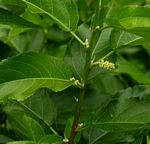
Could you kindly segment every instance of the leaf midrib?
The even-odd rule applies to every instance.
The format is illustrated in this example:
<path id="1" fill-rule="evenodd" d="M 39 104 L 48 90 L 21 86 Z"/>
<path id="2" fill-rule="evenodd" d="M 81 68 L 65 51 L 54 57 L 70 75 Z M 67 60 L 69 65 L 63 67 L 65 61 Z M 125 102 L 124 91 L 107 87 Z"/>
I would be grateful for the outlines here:
<path id="1" fill-rule="evenodd" d="M 48 78 L 42 77 L 44 78 L 40 77 L 42 78 L 26 78 L 13 80 L 1 83 L 0 82 L 0 86 L 4 84 L 16 81 L 22 81 L 35 80 L 53 80 L 58 81 L 69 82 L 70 80 L 63 79 L 59 78 Z"/>
<path id="2" fill-rule="evenodd" d="M 44 10 L 37 6 L 32 3 L 25 0 L 21 0 L 24 2 L 34 7 L 44 13 L 51 17 L 52 19 L 58 23 L 65 29 L 69 32 L 72 32 L 70 28 L 69 28 L 64 24 L 56 17 L 54 16 L 50 13 Z"/>

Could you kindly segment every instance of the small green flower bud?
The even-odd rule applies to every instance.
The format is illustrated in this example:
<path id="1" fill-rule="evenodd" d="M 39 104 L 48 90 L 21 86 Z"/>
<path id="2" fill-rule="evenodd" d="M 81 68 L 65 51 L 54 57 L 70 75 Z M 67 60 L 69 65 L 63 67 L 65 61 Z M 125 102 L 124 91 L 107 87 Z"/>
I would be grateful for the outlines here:
<path id="1" fill-rule="evenodd" d="M 89 41 L 86 37 L 85 42 L 85 46 L 88 50 L 89 46 Z"/>
<path id="2" fill-rule="evenodd" d="M 63 138 L 63 142 L 67 143 L 68 141 L 69 143 L 69 139 L 65 138 L 64 140 Z"/>

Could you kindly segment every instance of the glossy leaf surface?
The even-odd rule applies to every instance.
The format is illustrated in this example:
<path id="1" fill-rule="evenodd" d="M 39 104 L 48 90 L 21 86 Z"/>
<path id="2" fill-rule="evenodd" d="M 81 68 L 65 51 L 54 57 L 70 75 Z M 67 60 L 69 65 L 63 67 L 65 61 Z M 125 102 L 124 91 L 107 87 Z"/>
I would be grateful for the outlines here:
<path id="1" fill-rule="evenodd" d="M 51 57 L 34 53 L 30 52 L 31 53 L 26 53 L 9 59 L 1 62 L 0 67 L 0 92 L 1 96 L 0 99 L 2 100 L 12 98 L 12 99 L 23 100 L 27 97 L 32 95 L 38 88 L 46 87 L 51 89 L 54 91 L 60 91 L 72 85 L 72 81 L 70 81 L 71 76 L 71 72 L 68 66 L 63 63 L 61 59 L 58 59 L 54 57 Z"/>
<path id="2" fill-rule="evenodd" d="M 117 95 L 120 96 L 115 98 L 108 104 L 106 109 L 101 111 L 100 118 L 97 119 L 100 119 L 95 121 L 97 121 L 94 125 L 99 128 L 108 131 L 118 131 L 116 130 L 122 131 L 146 129 L 150 129 L 150 125 L 149 124 L 150 118 L 146 116 L 149 115 L 150 108 L 149 103 L 149 95 L 150 87 L 148 86 L 136 86 L 132 88 L 128 88 Z"/>
<path id="3" fill-rule="evenodd" d="M 122 8 L 118 8 L 118 10 L 111 14 L 111 15 L 108 19 L 107 24 L 116 28 L 122 29 L 128 32 L 129 32 L 145 37 L 149 38 L 149 34 L 147 32 L 149 31 L 150 27 L 150 22 L 149 24 L 150 18 L 150 14 L 149 16 L 150 10 L 150 8 L 149 7 L 137 6 L 136 6 L 132 5 L 134 6 L 129 6 Z"/>
<path id="4" fill-rule="evenodd" d="M 67 31 L 73 30 L 71 31 L 73 31 L 77 28 L 78 18 L 78 13 L 76 4 L 74 0 L 69 0 L 65 1 L 59 0 L 50 0 L 52 1 L 42 0 L 43 1 L 39 0 L 35 1 L 36 0 L 21 0 L 26 3 L 33 12 L 38 13 L 43 13 L 47 15 L 53 20 L 62 28 Z"/>

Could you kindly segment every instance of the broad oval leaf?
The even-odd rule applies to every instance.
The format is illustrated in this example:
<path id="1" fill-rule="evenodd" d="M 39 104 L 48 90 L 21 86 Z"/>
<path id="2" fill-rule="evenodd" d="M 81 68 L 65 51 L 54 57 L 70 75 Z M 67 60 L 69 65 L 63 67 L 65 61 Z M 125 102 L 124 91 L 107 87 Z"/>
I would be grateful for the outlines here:
<path id="1" fill-rule="evenodd" d="M 120 24 L 127 29 L 128 29 L 137 28 L 135 27 L 139 28 L 141 27 L 142 29 L 142 27 L 149 28 L 150 26 L 150 18 L 142 17 L 126 17 L 128 18 L 123 18 L 120 20 Z M 141 23 L 142 21 L 142 25 Z"/>
<path id="2" fill-rule="evenodd" d="M 66 1 L 60 0 L 49 0 L 51 1 L 43 0 L 21 0 L 24 2 L 29 6 L 29 9 L 37 13 L 42 13 L 47 15 L 52 19 L 62 28 L 67 31 L 73 30 L 72 31 L 76 30 L 78 22 L 79 16 L 78 17 L 78 12 L 76 4 L 74 0 L 64 0 Z"/>
<path id="3" fill-rule="evenodd" d="M 44 88 L 39 90 L 32 96 L 26 99 L 25 101 L 21 102 L 13 100 L 7 102 L 3 108 L 3 110 L 7 112 L 9 116 L 9 113 L 13 114 L 14 112 L 23 113 L 37 121 L 41 121 L 40 122 L 41 125 L 45 125 L 48 129 L 49 131 L 49 127 L 51 130 L 51 125 L 54 121 L 56 118 L 57 113 L 55 104 L 51 98 L 49 93 L 50 91 Z"/>
<path id="4" fill-rule="evenodd" d="M 122 8 L 117 8 L 119 9 L 109 17 L 107 21 L 108 25 L 121 29 L 122 29 L 129 32 L 145 37 L 149 38 L 149 36 L 148 32 L 150 29 L 150 9 L 149 7 L 139 6 L 129 6 Z"/>
<path id="5" fill-rule="evenodd" d="M 115 49 L 127 46 L 132 46 L 137 45 L 141 42 L 139 41 L 143 38 L 140 36 L 138 36 L 136 35 L 125 31 L 114 29 L 111 34 L 111 38 L 110 41 L 112 49 Z"/>
<path id="6" fill-rule="evenodd" d="M 42 138 L 39 142 L 39 144 L 50 144 L 48 143 L 57 144 L 62 144 L 63 143 L 63 139 L 60 135 L 56 135 L 52 134 L 51 135 L 47 135 Z"/>
<path id="7" fill-rule="evenodd" d="M 37 116 L 35 117 L 43 121 L 46 125 L 50 126 L 52 123 L 56 118 L 57 113 L 56 108 L 56 107 L 53 101 L 50 97 L 50 95 L 49 95 L 47 90 L 43 89 L 37 92 L 32 96 L 27 99 L 22 103 L 20 102 L 21 105 L 24 109 L 29 110 L 32 115 Z"/>
<path id="8" fill-rule="evenodd" d="M 106 53 L 108 53 L 109 52 L 111 47 L 110 42 L 110 37 L 112 32 L 112 28 L 106 28 L 108 29 L 104 29 L 101 34 L 98 40 L 94 49 L 92 53 L 92 54 L 94 60 L 96 56 L 96 59 L 98 59 Z"/>
<path id="9" fill-rule="evenodd" d="M 21 139 L 32 140 L 30 141 L 38 142 L 41 138 L 45 136 L 45 134 L 44 130 L 40 124 L 35 120 L 30 117 L 25 115 L 23 112 L 19 111 L 12 111 L 11 107 L 5 107 L 4 110 L 7 115 L 9 123 L 11 127 L 16 133 L 20 138 Z"/>
<path id="10" fill-rule="evenodd" d="M 77 42 L 78 41 L 73 40 L 70 44 L 67 49 L 67 52 L 65 57 L 65 61 L 71 66 L 75 76 L 79 79 L 83 79 L 84 75 L 84 70 L 86 55 L 86 50 L 82 45 Z M 80 27 L 79 25 L 78 32 L 79 34 L 82 39 L 86 39 L 86 38 L 90 39 L 91 35 L 91 30 L 85 25 L 81 25 Z"/>
<path id="11" fill-rule="evenodd" d="M 116 70 L 117 73 L 122 74 L 128 74 L 130 76 L 136 81 L 141 84 L 150 84 L 150 77 L 148 76 L 143 72 L 133 63 L 129 61 L 128 61 L 122 57 L 118 57 L 117 59 L 117 63 L 118 67 Z"/>
<path id="12" fill-rule="evenodd" d="M 29 32 L 25 32 L 26 31 L 30 29 L 26 28 L 28 29 L 24 28 L 21 28 L 16 26 L 16 27 L 11 28 L 10 33 L 9 31 L 8 39 L 12 46 L 20 53 L 22 53 L 26 51 L 27 53 L 27 51 L 40 52 L 41 49 L 43 45 L 42 45 L 44 41 L 44 34 L 42 30 L 40 29 L 33 29 L 33 30 Z M 22 34 L 20 35 L 19 35 L 21 32 Z M 23 34 L 22 32 L 23 32 L 24 32 Z"/>
<path id="13" fill-rule="evenodd" d="M 90 143 L 93 144 L 111 144 L 126 143 L 126 144 L 135 141 L 134 135 L 135 135 L 133 131 L 117 132 L 119 131 L 113 132 L 103 132 L 101 131 L 97 128 L 93 129 L 95 128 L 93 128 L 89 129 L 90 130 L 84 132 L 84 136 L 89 139 Z M 133 143 L 136 144 L 142 144 L 140 143 Z M 139 138 L 141 138 L 140 136 Z"/>
<path id="14" fill-rule="evenodd" d="M 136 86 L 132 88 L 130 88 L 130 87 L 125 90 L 124 90 L 118 94 L 118 97 L 114 97 L 113 101 L 110 102 L 108 106 L 99 113 L 100 115 L 100 117 L 98 121 L 97 119 L 94 125 L 99 128 L 108 131 L 121 131 L 136 130 L 138 131 L 144 129 L 150 129 L 150 117 L 148 116 L 150 113 L 150 98 L 149 100 L 150 93 L 149 95 L 150 90 L 150 86 L 148 85 L 145 85 L 141 86 Z"/>
<path id="15" fill-rule="evenodd" d="M 54 91 L 60 91 L 65 89 L 74 83 L 70 80 L 72 72 L 71 72 L 69 67 L 60 59 L 54 57 L 50 57 L 45 55 L 38 54 L 31 52 L 28 53 L 25 53 L 1 62 L 0 65 L 0 101 L 4 100 L 5 99 L 10 99 L 23 100 L 27 97 L 32 95 L 36 90 L 40 88 L 45 87 L 52 89 Z"/>

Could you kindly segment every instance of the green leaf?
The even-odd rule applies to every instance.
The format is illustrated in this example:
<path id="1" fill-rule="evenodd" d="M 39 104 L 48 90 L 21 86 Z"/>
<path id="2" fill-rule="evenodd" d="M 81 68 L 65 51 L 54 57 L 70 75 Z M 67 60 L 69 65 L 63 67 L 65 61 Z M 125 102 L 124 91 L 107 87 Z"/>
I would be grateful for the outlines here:
<path id="1" fill-rule="evenodd" d="M 115 131 L 113 132 L 120 131 L 124 131 L 133 130 L 140 131 L 146 129 L 150 129 L 150 123 L 149 125 L 150 119 L 150 117 L 147 116 L 150 114 L 150 104 L 149 106 L 150 100 L 149 98 L 150 86 L 148 85 L 145 86 L 136 86 L 132 88 L 128 88 L 120 93 L 119 92 L 118 97 L 114 97 L 112 101 L 106 106 L 107 107 L 99 112 L 98 111 L 99 118 L 95 118 L 98 119 L 93 123 L 95 123 L 94 126 L 103 130 L 110 131 Z"/>
<path id="2" fill-rule="evenodd" d="M 7 10 L 0 8 L 0 24 L 11 25 L 9 26 L 14 25 L 16 25 L 22 27 L 37 28 L 38 26 L 30 22 L 29 22 L 26 20 Z"/>
<path id="3" fill-rule="evenodd" d="M 106 28 L 108 29 L 104 29 L 101 34 L 98 40 L 94 49 L 92 53 L 93 58 L 99 59 L 101 57 L 105 54 L 109 52 L 111 47 L 110 44 L 110 38 L 112 30 L 112 28 Z"/>
<path id="4" fill-rule="evenodd" d="M 134 80 L 141 84 L 150 84 L 150 78 L 143 73 L 134 63 L 128 61 L 121 57 L 118 57 L 117 62 L 118 68 L 116 70 L 117 73 L 122 73 L 130 75 Z"/>
<path id="5" fill-rule="evenodd" d="M 79 79 L 83 79 L 84 75 L 84 70 L 86 55 L 86 50 L 83 45 L 82 45 L 76 41 L 74 40 L 73 40 L 68 47 L 67 52 L 65 59 L 65 60 L 72 68 L 75 76 Z M 91 27 L 90 29 L 87 25 L 83 24 L 78 27 L 78 32 L 80 36 L 83 41 L 86 39 L 88 39 L 89 42 L 91 38 L 91 32 L 92 34 Z"/>
<path id="6" fill-rule="evenodd" d="M 11 11 L 16 14 L 21 14 L 24 10 L 26 7 L 26 6 L 22 1 L 18 0 L 6 0 L 8 1 L 4 0 L 1 0 L 0 3 L 0 7 L 2 7 Z"/>
<path id="7" fill-rule="evenodd" d="M 142 144 L 143 138 L 144 137 L 140 138 L 139 138 L 135 140 L 133 144 Z"/>
<path id="8" fill-rule="evenodd" d="M 101 9 L 100 20 L 103 25 L 103 22 L 105 27 L 105 23 L 104 23 L 107 18 L 111 18 L 112 17 L 112 13 L 115 14 L 117 13 L 118 9 L 123 9 L 121 8 L 127 6 L 132 5 L 136 5 L 140 4 L 139 5 L 144 3 L 146 1 L 142 0 L 131 0 L 133 1 L 129 0 L 125 0 L 127 1 L 121 0 L 102 0 L 101 3 L 101 7 L 102 7 Z"/>
<path id="9" fill-rule="evenodd" d="M 59 0 L 53 0 L 49 1 L 45 0 L 39 1 L 41 0 L 34 1 L 36 0 L 21 0 L 26 3 L 33 12 L 38 13 L 42 13 L 47 15 L 53 20 L 62 28 L 67 31 L 72 31 L 76 30 L 78 22 L 79 16 L 78 17 L 78 12 L 76 4 L 74 0 L 69 0 L 65 1 Z"/>
<path id="10" fill-rule="evenodd" d="M 68 119 L 66 125 L 64 132 L 64 138 L 69 138 L 71 131 L 74 118 L 72 117 Z"/>
<path id="11" fill-rule="evenodd" d="M 40 124 L 46 127 L 46 131 L 53 131 L 51 127 L 51 125 L 54 121 L 56 118 L 57 113 L 56 108 L 56 107 L 50 96 L 49 91 L 46 89 L 41 89 L 34 94 L 34 95 L 22 102 L 14 101 L 10 101 L 6 104 L 5 105 L 3 109 L 9 111 L 7 110 L 11 111 L 11 113 L 15 112 L 27 114 L 25 115 L 29 116 L 38 121 L 40 121 Z"/>
<path id="12" fill-rule="evenodd" d="M 81 45 L 75 41 L 73 41 L 69 46 L 67 50 L 67 55 L 66 53 L 65 59 L 66 63 L 68 63 L 72 69 L 72 72 L 73 70 L 75 76 L 79 79 L 83 79 L 84 75 L 84 71 L 85 59 L 85 50 L 82 45 Z"/>
<path id="13" fill-rule="evenodd" d="M 131 33 L 115 29 L 114 29 L 111 34 L 111 45 L 112 49 L 116 49 L 122 47 L 136 45 L 140 44 L 138 42 L 143 38 L 141 37 Z"/>
<path id="14" fill-rule="evenodd" d="M 16 26 L 14 26 L 12 27 L 11 28 L 9 32 L 9 34 L 7 40 L 10 40 L 15 37 L 19 35 L 19 34 L 32 29 L 28 28 L 24 28 Z"/>
<path id="15" fill-rule="evenodd" d="M 74 87 L 70 87 L 70 88 L 60 92 L 54 93 L 53 91 L 51 94 L 53 101 L 54 101 L 57 108 L 57 112 L 58 114 L 56 118 L 56 123 L 61 125 L 65 125 L 66 124 L 66 120 L 67 120 L 71 117 L 72 117 L 75 106 L 75 100 L 74 98 L 78 96 L 78 93 Z M 73 95 L 70 95 L 71 94 Z"/>
<path id="16" fill-rule="evenodd" d="M 43 46 L 44 40 L 44 34 L 42 30 L 40 29 L 36 30 L 36 29 L 31 30 L 27 32 L 24 31 L 30 30 L 28 29 L 18 27 L 14 27 L 10 30 L 9 34 L 8 39 L 11 44 L 17 51 L 21 53 L 27 51 L 40 52 Z M 23 32 L 24 32 L 24 33 L 20 35 L 18 34 L 22 32 Z"/>
<path id="17" fill-rule="evenodd" d="M 144 0 L 131 0 L 133 1 L 129 0 L 125 0 L 127 1 L 121 0 L 115 0 L 120 6 L 129 5 L 135 5 L 139 4 L 139 5 L 143 3 L 144 2 L 146 1 Z"/>
<path id="18" fill-rule="evenodd" d="M 150 144 L 150 139 L 148 135 L 147 134 L 146 140 L 147 138 L 147 144 Z"/>
<path id="19" fill-rule="evenodd" d="M 13 129 L 19 136 L 28 140 L 33 140 L 31 141 L 37 142 L 44 136 L 45 136 L 44 130 L 43 129 L 39 123 L 30 117 L 26 116 L 25 114 L 20 111 L 16 110 L 17 111 L 13 111 L 13 109 L 11 109 L 11 107 L 6 106 L 4 109 L 5 113 L 6 112 L 8 119 L 10 125 Z"/>
<path id="20" fill-rule="evenodd" d="M 108 25 L 121 29 L 123 29 L 125 31 L 129 32 L 145 37 L 149 38 L 149 34 L 148 32 L 150 29 L 150 8 L 141 6 L 129 6 L 122 8 L 118 8 L 118 10 L 111 14 L 110 18 L 107 21 Z"/>
<path id="21" fill-rule="evenodd" d="M 5 143 L 11 141 L 12 141 L 12 139 L 5 135 L 1 134 L 0 135 L 0 143 Z"/>
<path id="22" fill-rule="evenodd" d="M 39 25 L 42 20 L 41 19 L 39 15 L 37 14 L 31 13 L 27 8 L 25 12 L 21 14 L 22 18 L 26 19 L 27 20 L 32 23 Z M 8 40 L 10 40 L 15 37 L 19 35 L 19 34 L 30 30 L 30 31 L 34 29 L 21 27 L 14 25 L 16 26 L 11 27 L 8 37 Z M 35 29 L 36 31 L 38 30 L 36 29 Z M 38 31 L 40 31 L 39 29 Z"/>
<path id="23" fill-rule="evenodd" d="M 46 125 L 50 126 L 55 118 L 56 118 L 57 113 L 56 111 L 56 107 L 55 107 L 54 103 L 50 97 L 50 96 L 46 90 L 40 90 L 40 91 L 36 93 L 32 96 L 27 99 L 21 104 L 24 108 L 28 110 L 35 116 L 39 119 L 43 121 Z"/>
<path id="24" fill-rule="evenodd" d="M 5 144 L 34 144 L 34 142 L 30 141 L 15 141 L 13 142 L 9 142 Z"/>
<path id="25" fill-rule="evenodd" d="M 53 135 L 47 135 L 42 138 L 39 142 L 39 144 L 50 144 L 48 143 L 55 144 L 62 144 L 63 142 L 63 138 L 61 136 L 52 134 Z"/>
<path id="26" fill-rule="evenodd" d="M 23 100 L 29 96 L 31 96 L 36 90 L 40 88 L 45 87 L 52 89 L 54 91 L 60 91 L 65 89 L 73 84 L 73 81 L 70 80 L 71 76 L 71 72 L 69 67 L 60 59 L 54 57 L 50 57 L 45 55 L 43 55 L 30 52 L 29 53 L 25 53 L 15 57 L 5 60 L 0 63 L 0 100 L 2 101 L 5 99 L 10 99 Z"/>
<path id="27" fill-rule="evenodd" d="M 149 22 L 150 18 L 142 17 L 126 17 L 128 18 L 124 18 L 120 19 L 120 24 L 127 29 L 132 29 L 137 27 L 140 28 L 141 27 L 142 28 L 147 27 L 145 28 L 149 27 L 150 27 L 150 26 Z M 142 25 L 141 23 L 142 21 Z"/>
<path id="28" fill-rule="evenodd" d="M 134 136 L 134 132 L 130 131 L 126 132 L 103 132 L 99 130 L 98 129 L 98 128 L 93 128 L 89 129 L 87 132 L 87 129 L 84 133 L 84 137 L 89 140 L 89 143 L 92 144 L 115 144 L 122 143 L 120 144 L 125 143 L 131 143 L 135 140 Z M 137 133 L 136 134 L 137 136 Z"/>
<path id="29" fill-rule="evenodd" d="M 8 28 L 5 24 L 6 27 L 2 27 L 5 25 L 1 25 L 3 26 L 0 26 L 0 40 L 4 42 L 8 41 L 7 40 L 7 39 L 9 32 L 10 27 L 8 25 Z"/>
<path id="30" fill-rule="evenodd" d="M 78 8 L 80 17 L 80 19 L 83 23 L 87 20 L 85 19 L 88 19 L 88 15 L 87 11 L 88 7 L 87 5 L 87 1 L 83 0 L 79 0 L 81 1 L 77 1 Z"/>
<path id="31" fill-rule="evenodd" d="M 118 92 L 122 89 L 124 89 L 124 85 L 123 81 L 119 80 L 119 78 L 115 77 L 116 76 L 108 72 L 105 73 L 102 73 L 98 75 L 94 78 L 91 80 L 91 83 L 94 88 L 97 88 L 96 92 L 97 90 L 97 92 L 100 91 L 102 93 L 114 94 Z M 96 102 L 95 105 L 96 107 Z"/>
<path id="32" fill-rule="evenodd" d="M 113 29 L 111 28 L 107 28 L 103 30 L 102 31 L 94 48 L 92 54 L 92 60 L 97 61 L 101 59 L 99 58 L 102 58 L 110 52 L 112 51 L 112 47 L 110 42 L 111 40 L 111 34 Z M 98 65 L 94 67 L 93 66 L 93 70 L 92 68 L 89 75 L 89 79 L 91 79 L 95 77 L 96 76 L 101 73 L 106 72 L 106 70 L 102 68 L 101 69 Z M 115 64 L 116 59 L 116 55 L 115 53 L 113 54 L 109 57 L 109 61 L 114 62 Z"/>
<path id="33" fill-rule="evenodd" d="M 65 60 L 72 68 L 75 76 L 79 79 L 83 79 L 84 75 L 84 70 L 86 55 L 86 50 L 82 45 L 77 42 L 78 41 L 73 40 L 68 47 L 67 52 L 65 59 Z M 78 31 L 81 38 L 85 40 L 86 38 L 90 41 L 91 36 L 91 32 L 90 28 L 89 28 L 85 25 L 81 25 L 80 27 L 79 25 Z"/>

